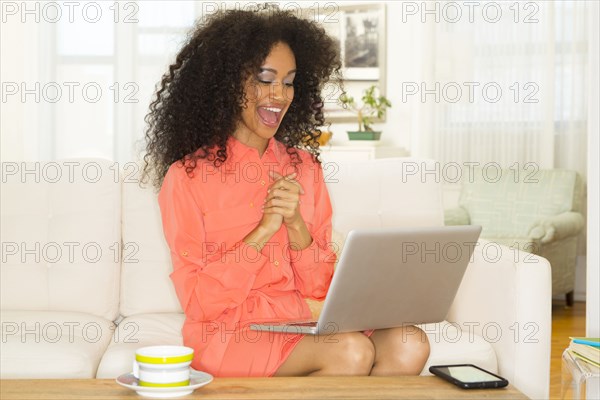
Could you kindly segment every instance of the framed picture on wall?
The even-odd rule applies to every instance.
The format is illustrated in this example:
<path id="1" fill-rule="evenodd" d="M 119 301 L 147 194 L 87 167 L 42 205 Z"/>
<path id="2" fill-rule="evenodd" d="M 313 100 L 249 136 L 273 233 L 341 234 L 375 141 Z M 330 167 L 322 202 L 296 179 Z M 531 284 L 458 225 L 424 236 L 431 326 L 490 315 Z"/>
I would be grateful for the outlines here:
<path id="1" fill-rule="evenodd" d="M 374 7 L 358 7 L 344 11 L 343 17 L 340 25 L 342 58 L 345 80 L 380 80 L 380 70 L 384 67 L 380 59 L 385 53 L 385 48 L 379 45 L 384 42 L 385 30 L 385 14 L 381 11 L 385 11 L 385 5 Z"/>
<path id="2" fill-rule="evenodd" d="M 339 41 L 342 65 L 343 84 L 345 91 L 356 99 L 360 99 L 362 90 L 375 83 L 379 88 L 381 93 L 385 95 L 386 35 L 386 16 L 385 3 L 373 2 L 339 5 L 335 3 L 329 3 L 313 15 L 324 28 L 328 34 Z M 326 119 L 330 121 L 349 121 L 354 119 L 353 114 L 345 110 L 338 101 L 341 92 L 334 83 L 325 86 L 322 94 Z"/>

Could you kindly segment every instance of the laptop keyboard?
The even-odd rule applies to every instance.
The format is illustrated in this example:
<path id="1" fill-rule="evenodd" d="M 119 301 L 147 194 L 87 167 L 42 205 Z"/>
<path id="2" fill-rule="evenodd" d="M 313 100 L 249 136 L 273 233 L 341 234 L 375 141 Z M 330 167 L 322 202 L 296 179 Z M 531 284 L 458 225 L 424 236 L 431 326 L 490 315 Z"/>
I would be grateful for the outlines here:
<path id="1" fill-rule="evenodd" d="M 286 324 L 289 326 L 293 326 L 310 327 L 315 327 L 317 326 L 317 322 L 316 321 L 313 321 L 309 322 L 300 322 L 294 323 L 294 322 Z"/>

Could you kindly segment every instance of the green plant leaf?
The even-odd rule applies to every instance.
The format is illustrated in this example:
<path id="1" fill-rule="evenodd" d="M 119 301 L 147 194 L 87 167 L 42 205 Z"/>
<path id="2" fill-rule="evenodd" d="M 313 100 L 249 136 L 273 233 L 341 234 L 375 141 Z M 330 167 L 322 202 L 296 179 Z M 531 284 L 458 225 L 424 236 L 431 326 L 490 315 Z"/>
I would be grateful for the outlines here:
<path id="1" fill-rule="evenodd" d="M 357 116 L 359 130 L 372 131 L 373 117 L 381 118 L 386 114 L 387 108 L 392 106 L 390 101 L 384 96 L 379 93 L 379 89 L 376 85 L 372 85 L 364 90 L 361 98 L 362 102 L 362 107 L 357 106 L 353 97 L 344 93 L 338 97 L 340 104 L 348 106 L 347 110 L 354 112 Z"/>

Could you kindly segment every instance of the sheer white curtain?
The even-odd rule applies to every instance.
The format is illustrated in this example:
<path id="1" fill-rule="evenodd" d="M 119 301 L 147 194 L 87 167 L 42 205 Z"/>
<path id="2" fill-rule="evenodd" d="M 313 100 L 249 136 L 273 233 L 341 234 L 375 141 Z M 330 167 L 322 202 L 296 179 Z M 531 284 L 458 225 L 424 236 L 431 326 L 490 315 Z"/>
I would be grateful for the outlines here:
<path id="1" fill-rule="evenodd" d="M 102 2 L 94 1 L 72 2 L 59 1 L 55 2 L 14 2 L 3 17 L 1 54 L 3 91 L 2 118 L 2 159 L 8 161 L 35 160 L 49 160 L 70 157 L 101 157 L 120 162 L 126 162 L 136 159 L 145 127 L 144 121 L 155 87 L 185 39 L 186 33 L 201 14 L 206 3 L 190 1 L 150 1 Z"/>
<path id="2" fill-rule="evenodd" d="M 417 152 L 445 163 L 496 163 L 505 168 L 530 165 L 541 168 L 569 168 L 586 175 L 587 123 L 588 40 L 587 1 L 529 1 L 525 2 L 481 2 L 472 15 L 472 23 L 464 12 L 460 20 L 455 22 L 457 14 L 449 7 L 437 23 L 431 18 L 427 20 L 429 35 L 425 63 L 427 72 L 426 79 L 419 87 L 420 100 L 423 104 L 423 137 Z"/>

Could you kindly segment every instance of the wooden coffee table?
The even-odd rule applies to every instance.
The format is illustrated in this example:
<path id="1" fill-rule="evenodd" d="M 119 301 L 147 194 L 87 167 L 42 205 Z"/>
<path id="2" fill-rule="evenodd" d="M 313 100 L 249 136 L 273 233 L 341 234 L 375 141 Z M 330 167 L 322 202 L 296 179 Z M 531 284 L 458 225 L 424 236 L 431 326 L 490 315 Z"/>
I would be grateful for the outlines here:
<path id="1" fill-rule="evenodd" d="M 412 377 L 304 377 L 282 378 L 217 378 L 209 385 L 199 388 L 192 394 L 180 399 L 317 399 L 329 398 L 346 399 L 520 399 L 528 399 L 523 394 L 510 385 L 506 388 L 498 389 L 483 389 L 463 390 L 436 377 L 410 376 Z M 104 399 L 109 400 L 143 398 L 132 391 L 117 384 L 114 380 L 104 379 L 82 379 L 78 380 L 0 380 L 0 399 L 5 400 L 26 400 L 30 399 L 55 400 L 90 400 Z"/>

